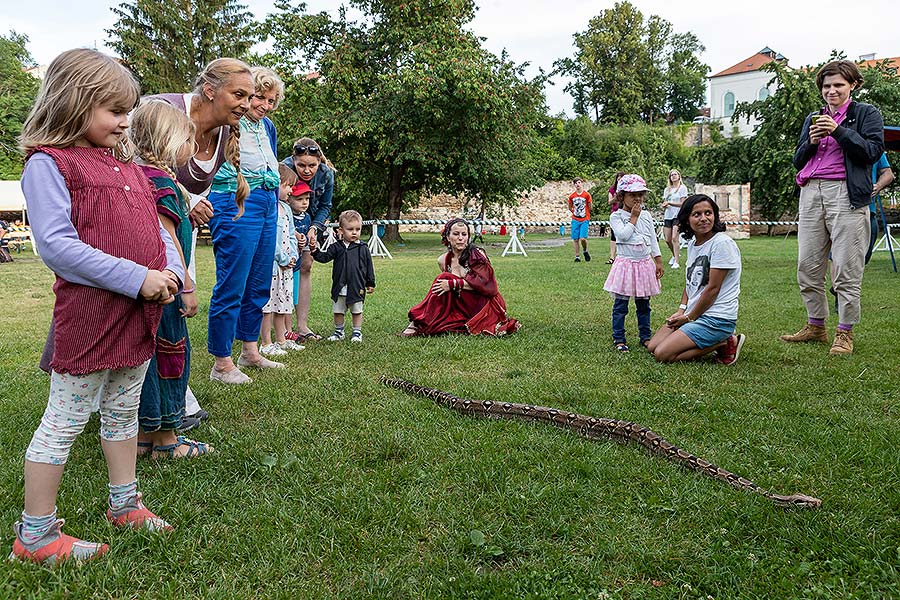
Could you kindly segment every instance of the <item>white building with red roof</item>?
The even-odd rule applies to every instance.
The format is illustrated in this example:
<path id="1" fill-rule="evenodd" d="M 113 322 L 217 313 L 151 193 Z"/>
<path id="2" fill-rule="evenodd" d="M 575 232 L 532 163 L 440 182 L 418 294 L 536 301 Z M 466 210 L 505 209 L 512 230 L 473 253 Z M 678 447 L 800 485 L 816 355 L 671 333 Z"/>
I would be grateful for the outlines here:
<path id="1" fill-rule="evenodd" d="M 786 64 L 787 58 L 767 47 L 744 60 L 724 70 L 709 77 L 710 118 L 712 122 L 721 124 L 723 133 L 726 137 L 751 135 L 758 122 L 754 119 L 741 118 L 735 123 L 730 122 L 738 103 L 764 99 L 775 92 L 775 86 L 768 84 L 774 74 L 759 69 L 771 61 L 782 61 Z"/>

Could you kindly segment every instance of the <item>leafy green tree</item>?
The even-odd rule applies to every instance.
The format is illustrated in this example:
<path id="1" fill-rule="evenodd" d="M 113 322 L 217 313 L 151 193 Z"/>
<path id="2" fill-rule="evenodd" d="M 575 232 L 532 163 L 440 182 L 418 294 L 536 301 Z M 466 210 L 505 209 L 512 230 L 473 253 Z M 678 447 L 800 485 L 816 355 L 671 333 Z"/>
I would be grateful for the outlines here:
<path id="1" fill-rule="evenodd" d="M 573 95 L 575 112 L 581 115 L 592 114 L 595 122 L 605 124 L 629 124 L 641 121 L 652 123 L 661 118 L 689 119 L 696 115 L 705 93 L 705 78 L 709 68 L 698 59 L 704 48 L 693 33 L 675 33 L 670 22 L 654 15 L 647 18 L 632 4 L 626 0 L 592 18 L 586 31 L 574 34 L 575 55 L 555 61 L 555 72 L 573 78 L 564 89 Z"/>
<path id="2" fill-rule="evenodd" d="M 695 34 L 688 32 L 675 34 L 670 39 L 671 54 L 668 59 L 668 67 L 665 80 L 666 105 L 673 119 L 690 122 L 698 113 L 698 108 L 703 102 L 706 90 L 706 78 L 710 68 L 699 60 L 699 56 L 705 49 Z"/>
<path id="3" fill-rule="evenodd" d="M 143 93 L 154 93 L 184 91 L 190 89 L 193 78 L 209 61 L 222 57 L 242 58 L 259 38 L 253 18 L 246 5 L 236 0 L 181 0 L 174 2 L 151 0 L 130 0 L 110 9 L 119 17 L 114 26 L 106 31 L 110 38 L 108 43 L 140 81 Z"/>
<path id="4" fill-rule="evenodd" d="M 548 179 L 568 179 L 576 175 L 605 182 L 611 181 L 615 172 L 620 170 L 640 174 L 646 179 L 650 188 L 649 203 L 658 202 L 661 190 L 665 187 L 667 174 L 671 168 L 677 168 L 689 177 L 693 172 L 691 151 L 683 145 L 676 128 L 650 125 L 641 122 L 631 126 L 604 127 L 596 125 L 586 115 L 569 120 L 560 120 L 550 129 L 541 131 L 545 141 L 553 151 L 552 156 L 562 157 L 557 165 L 547 165 L 556 168 L 555 172 L 540 172 Z"/>
<path id="5" fill-rule="evenodd" d="M 12 31 L 6 36 L 0 36 L 0 179 L 8 180 L 20 178 L 24 162 L 23 157 L 18 149 L 17 140 L 24 122 L 35 100 L 39 87 L 39 80 L 24 70 L 36 64 L 26 48 L 28 37 Z"/>
<path id="6" fill-rule="evenodd" d="M 544 112 L 542 88 L 543 76 L 528 81 L 522 67 L 483 49 L 479 39 L 464 27 L 474 18 L 474 0 L 350 0 L 350 5 L 365 16 L 359 21 L 350 20 L 343 10 L 335 20 L 324 14 L 304 15 L 305 7 L 278 2 L 279 11 L 265 22 L 278 47 L 278 53 L 269 56 L 289 81 L 297 82 L 303 69 L 314 65 L 321 76 L 294 95 L 291 91 L 275 116 L 282 132 L 313 133 L 326 148 L 340 173 L 341 204 L 362 208 L 365 213 L 397 219 L 404 207 L 416 202 L 422 191 L 462 194 L 486 204 L 511 203 L 520 191 L 541 183 L 534 166 L 535 125 Z M 388 228 L 387 237 L 396 236 L 396 228 Z M 294 121 L 301 129 L 284 127 Z"/>

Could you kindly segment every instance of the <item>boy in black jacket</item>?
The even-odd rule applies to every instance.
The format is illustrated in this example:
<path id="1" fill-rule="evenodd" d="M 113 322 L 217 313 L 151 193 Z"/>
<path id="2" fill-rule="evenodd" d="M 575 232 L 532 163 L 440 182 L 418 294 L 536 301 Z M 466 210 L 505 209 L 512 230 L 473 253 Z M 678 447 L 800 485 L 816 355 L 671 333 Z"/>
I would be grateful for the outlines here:
<path id="1" fill-rule="evenodd" d="M 345 314 L 349 308 L 352 319 L 352 331 L 351 342 L 362 342 L 362 319 L 363 305 L 366 293 L 373 294 L 375 286 L 374 266 L 370 252 L 366 244 L 359 242 L 362 226 L 361 214 L 353 210 L 347 210 L 340 213 L 337 230 L 341 239 L 323 251 L 316 248 L 314 237 L 310 237 L 310 244 L 313 258 L 318 262 L 324 263 L 334 261 L 332 273 L 332 296 L 335 329 L 332 335 L 327 338 L 328 341 L 342 341 L 345 337 L 344 330 Z"/>

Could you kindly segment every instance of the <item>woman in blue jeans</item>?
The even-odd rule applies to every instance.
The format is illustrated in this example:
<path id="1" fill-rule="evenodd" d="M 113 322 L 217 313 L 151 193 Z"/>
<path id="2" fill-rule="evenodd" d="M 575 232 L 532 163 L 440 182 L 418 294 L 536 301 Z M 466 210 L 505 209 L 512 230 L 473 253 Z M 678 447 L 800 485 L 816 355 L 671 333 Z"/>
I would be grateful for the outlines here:
<path id="1" fill-rule="evenodd" d="M 275 126 L 266 115 L 277 106 L 283 95 L 283 83 L 272 70 L 256 66 L 251 70 L 256 91 L 250 101 L 250 107 L 240 122 L 240 160 L 225 163 L 216 174 L 209 197 L 214 209 L 214 216 L 209 222 L 216 263 L 216 281 L 209 307 L 208 350 L 216 359 L 209 378 L 228 384 L 249 383 L 253 381 L 238 367 L 280 368 L 285 365 L 264 358 L 259 352 L 258 344 L 263 308 L 269 298 L 272 264 L 275 252 L 277 213 L 277 193 L 279 182 Z M 236 366 L 231 356 L 235 337 L 242 342 L 242 350 Z M 246 181 L 249 193 L 241 204 L 235 200 L 241 196 L 241 179 Z M 241 178 L 231 163 L 239 164 Z"/>

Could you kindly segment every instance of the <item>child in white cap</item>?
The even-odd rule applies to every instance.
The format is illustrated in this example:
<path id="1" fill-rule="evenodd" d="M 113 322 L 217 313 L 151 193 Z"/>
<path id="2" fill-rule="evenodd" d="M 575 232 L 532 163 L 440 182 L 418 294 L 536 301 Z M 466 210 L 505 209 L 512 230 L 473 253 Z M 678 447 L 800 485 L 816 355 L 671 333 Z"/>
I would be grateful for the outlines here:
<path id="1" fill-rule="evenodd" d="M 635 174 L 626 174 L 618 181 L 616 196 L 620 208 L 610 216 L 610 224 L 616 239 L 616 257 L 604 286 L 614 300 L 612 315 L 613 342 L 617 351 L 629 352 L 625 332 L 625 318 L 628 312 L 629 299 L 633 298 L 636 306 L 640 344 L 646 345 L 653 333 L 650 324 L 650 297 L 660 294 L 659 280 L 664 273 L 662 265 L 660 249 L 652 216 L 641 208 L 648 190 L 643 178 Z"/>

